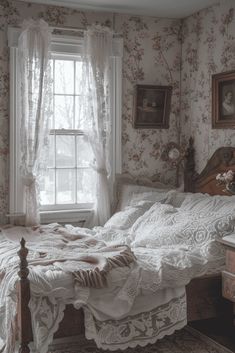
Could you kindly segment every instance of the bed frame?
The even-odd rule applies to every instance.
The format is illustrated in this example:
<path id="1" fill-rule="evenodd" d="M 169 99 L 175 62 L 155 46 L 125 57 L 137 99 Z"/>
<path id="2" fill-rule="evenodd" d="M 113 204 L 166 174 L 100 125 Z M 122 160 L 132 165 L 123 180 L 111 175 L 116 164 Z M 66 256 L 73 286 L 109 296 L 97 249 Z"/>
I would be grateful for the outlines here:
<path id="1" fill-rule="evenodd" d="M 184 185 L 185 192 L 199 192 L 208 193 L 212 195 L 224 195 L 229 193 L 223 191 L 223 187 L 219 187 L 216 183 L 215 178 L 217 174 L 231 169 L 235 171 L 235 148 L 231 147 L 223 147 L 218 149 L 210 159 L 201 174 L 197 174 L 195 170 L 195 158 L 194 160 L 195 151 L 193 145 L 193 139 L 190 138 L 188 147 L 185 158 Z M 222 297 L 221 290 L 221 275 L 213 275 L 194 279 L 186 286 L 188 319 L 190 321 L 206 319 L 221 316 L 232 310 Z M 29 344 L 33 339 L 32 333 L 31 316 L 28 305 L 30 300 L 30 283 L 28 278 L 29 272 L 27 260 L 28 249 L 25 246 L 24 238 L 20 243 L 21 247 L 18 253 L 20 259 L 20 263 L 18 289 L 18 311 L 17 315 L 18 335 L 18 339 L 20 344 L 19 353 L 30 353 Z M 65 310 L 65 315 L 54 338 L 74 336 L 84 334 L 84 317 L 82 309 L 78 310 L 74 309 L 72 305 L 68 305 Z"/>

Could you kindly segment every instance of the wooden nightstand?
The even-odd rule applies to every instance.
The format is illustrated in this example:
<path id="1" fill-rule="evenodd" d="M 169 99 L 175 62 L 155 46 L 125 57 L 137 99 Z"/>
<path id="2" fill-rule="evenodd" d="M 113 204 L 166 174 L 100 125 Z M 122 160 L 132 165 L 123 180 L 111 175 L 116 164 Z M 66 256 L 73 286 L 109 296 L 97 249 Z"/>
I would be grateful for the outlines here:
<path id="1" fill-rule="evenodd" d="M 222 293 L 223 297 L 233 302 L 233 323 L 235 326 L 235 234 L 233 235 L 227 236 L 220 240 L 218 241 L 221 243 L 226 247 L 226 268 L 222 273 Z"/>

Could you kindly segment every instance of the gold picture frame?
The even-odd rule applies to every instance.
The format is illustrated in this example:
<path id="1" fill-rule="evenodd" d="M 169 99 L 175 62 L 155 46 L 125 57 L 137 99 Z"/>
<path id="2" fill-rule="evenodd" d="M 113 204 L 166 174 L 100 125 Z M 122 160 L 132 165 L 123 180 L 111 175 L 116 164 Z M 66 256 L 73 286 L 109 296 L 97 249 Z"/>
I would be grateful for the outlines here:
<path id="1" fill-rule="evenodd" d="M 139 129 L 169 129 L 169 120 L 171 104 L 172 86 L 146 85 L 136 85 L 135 102 L 134 116 L 133 123 L 134 128 Z"/>
<path id="2" fill-rule="evenodd" d="M 220 129 L 235 128 L 235 71 L 223 72 L 225 73 L 214 74 L 212 77 L 212 128 L 216 129 Z"/>

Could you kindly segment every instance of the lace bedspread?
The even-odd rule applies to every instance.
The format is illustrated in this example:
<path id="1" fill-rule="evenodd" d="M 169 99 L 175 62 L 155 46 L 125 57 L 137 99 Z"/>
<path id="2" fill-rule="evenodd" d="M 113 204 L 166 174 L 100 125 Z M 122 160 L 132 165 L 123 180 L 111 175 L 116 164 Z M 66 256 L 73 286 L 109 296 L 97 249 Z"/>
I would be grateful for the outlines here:
<path id="1" fill-rule="evenodd" d="M 43 299 L 45 308 L 45 299 L 41 297 L 48 293 L 48 302 L 53 302 L 55 307 L 52 311 L 58 307 L 59 309 L 55 317 L 50 318 L 54 328 L 58 324 L 57 321 L 62 318 L 65 303 L 64 292 L 66 292 L 66 288 L 64 284 L 50 285 L 57 273 L 65 276 L 69 275 L 71 280 L 69 286 L 71 288 L 81 287 L 92 288 L 102 288 L 107 286 L 107 275 L 112 269 L 126 267 L 135 261 L 135 256 L 127 245 L 108 245 L 104 242 L 81 232 L 77 234 L 68 231 L 64 228 L 57 225 L 37 228 L 12 227 L 2 230 L 0 242 L 0 328 L 2 337 L 6 342 L 6 352 L 11 351 L 14 347 L 11 338 L 15 336 L 14 319 L 16 308 L 16 292 L 15 288 L 18 277 L 17 273 L 19 269 L 19 259 L 17 253 L 19 249 L 19 242 L 12 240 L 15 238 L 29 238 L 27 244 L 30 250 L 27 259 L 29 264 L 31 288 L 32 294 L 36 297 L 31 301 L 31 306 L 34 318 Z M 37 322 L 33 320 L 33 330 L 35 334 L 37 345 L 37 349 L 41 352 L 41 345 L 47 339 L 42 329 L 37 327 Z"/>
<path id="2" fill-rule="evenodd" d="M 96 318 L 89 309 L 85 308 L 85 317 L 86 337 L 89 339 L 94 339 L 98 347 L 104 349 L 115 350 L 119 349 L 124 350 L 130 347 L 134 349 L 137 345 L 144 346 L 150 343 L 152 344 L 167 335 L 171 335 L 174 331 L 182 328 L 187 324 L 186 301 L 186 296 L 184 292 L 180 296 L 180 289 L 175 297 L 161 305 L 156 295 L 153 309 L 136 314 L 130 314 L 125 318 L 118 320 L 108 320 L 102 321 Z M 167 290 L 165 290 L 164 294 L 167 298 Z"/>
<path id="3" fill-rule="evenodd" d="M 140 344 L 144 345 L 153 342 L 167 334 L 171 334 L 174 330 L 183 327 L 186 323 L 186 306 L 184 286 L 194 277 L 201 275 L 224 264 L 224 255 L 223 251 L 216 242 L 217 238 L 234 232 L 235 216 L 230 214 L 204 214 L 196 215 L 190 212 L 186 215 L 169 205 L 156 204 L 136 221 L 132 228 L 125 230 L 101 227 L 91 230 L 80 228 L 67 227 L 66 233 L 70 233 L 74 236 L 94 236 L 97 244 L 106 243 L 112 247 L 118 244 L 131 246 L 137 260 L 128 266 L 112 268 L 106 276 L 107 288 L 92 288 L 81 286 L 79 282 L 74 280 L 70 265 L 67 269 L 61 267 L 61 262 L 54 262 L 45 267 L 41 264 L 30 266 L 31 298 L 30 306 L 32 317 L 35 349 L 41 353 L 46 353 L 49 344 L 62 319 L 65 305 L 71 303 L 77 308 L 83 307 L 85 311 L 86 334 L 88 338 L 94 338 L 100 348 L 113 350 L 119 348 L 123 349 Z M 0 334 L 7 344 L 4 353 L 11 352 L 13 336 L 8 333 L 12 332 L 16 307 L 16 297 L 15 284 L 17 277 L 15 266 L 11 266 L 10 270 L 6 272 L 1 281 L 0 312 Z M 7 243 L 1 242 L 0 265 L 1 269 L 13 262 L 17 245 L 11 241 Z M 54 247 L 57 237 L 52 235 L 49 241 L 37 243 L 28 242 L 28 247 L 34 249 L 43 254 L 47 251 L 50 242 Z M 73 258 L 75 249 L 69 246 L 68 254 Z M 34 259 L 32 250 L 28 257 Z M 59 254 L 58 258 L 64 254 L 63 251 Z M 143 305 L 148 302 L 148 306 Z"/>

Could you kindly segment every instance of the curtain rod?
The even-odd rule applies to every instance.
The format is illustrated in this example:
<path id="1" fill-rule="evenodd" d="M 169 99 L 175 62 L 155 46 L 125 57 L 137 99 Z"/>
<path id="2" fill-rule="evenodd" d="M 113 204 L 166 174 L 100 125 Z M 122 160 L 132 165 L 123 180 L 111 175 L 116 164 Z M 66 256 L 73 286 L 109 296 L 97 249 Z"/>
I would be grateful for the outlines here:
<path id="1" fill-rule="evenodd" d="M 53 26 L 49 26 L 50 29 L 54 30 L 71 31 L 84 33 L 84 32 L 88 30 L 84 29 L 79 28 L 81 29 L 74 27 L 65 27 Z M 120 33 L 114 33 L 113 36 L 116 37 L 122 37 L 124 36 Z M 17 26 L 13 28 L 20 29 L 22 28 L 20 26 Z"/>
<path id="2" fill-rule="evenodd" d="M 53 27 L 49 27 L 53 30 L 71 31 L 84 33 L 85 31 L 86 33 L 86 29 L 81 29 L 74 27 L 67 27 L 51 26 Z M 122 34 L 120 33 L 114 33 L 114 36 L 117 37 L 122 37 Z"/>

